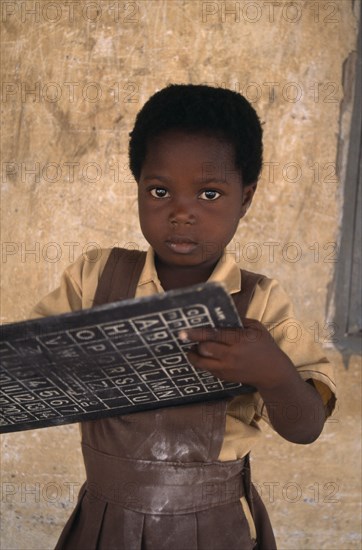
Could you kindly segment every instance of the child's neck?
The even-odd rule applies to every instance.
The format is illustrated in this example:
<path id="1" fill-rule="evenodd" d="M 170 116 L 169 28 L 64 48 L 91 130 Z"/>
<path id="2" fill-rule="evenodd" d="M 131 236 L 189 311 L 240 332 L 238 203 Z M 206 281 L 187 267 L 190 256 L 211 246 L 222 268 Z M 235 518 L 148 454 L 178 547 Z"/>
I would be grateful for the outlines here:
<path id="1" fill-rule="evenodd" d="M 158 258 L 155 258 L 155 264 L 158 276 L 162 287 L 165 291 L 194 285 L 207 281 L 214 269 L 215 265 L 211 265 L 190 267 L 170 266 L 159 261 Z"/>

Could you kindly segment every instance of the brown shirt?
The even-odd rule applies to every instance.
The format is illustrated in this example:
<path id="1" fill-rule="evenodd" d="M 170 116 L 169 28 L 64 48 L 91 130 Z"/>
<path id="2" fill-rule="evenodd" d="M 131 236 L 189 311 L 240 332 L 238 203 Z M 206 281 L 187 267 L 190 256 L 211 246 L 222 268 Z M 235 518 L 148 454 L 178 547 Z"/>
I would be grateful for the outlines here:
<path id="1" fill-rule="evenodd" d="M 312 379 L 325 404 L 334 402 L 335 385 L 332 365 L 328 362 L 319 346 L 315 343 L 311 334 L 295 319 L 291 302 L 277 281 L 265 277 L 258 284 L 247 312 L 247 317 L 258 320 L 266 326 L 279 346 L 290 358 L 303 379 Z M 91 307 L 99 279 L 110 253 L 110 249 L 91 251 L 77 260 L 65 270 L 59 287 L 37 304 L 32 313 L 32 317 L 42 317 Z M 267 413 L 260 395 L 256 393 L 236 397 L 229 403 L 224 440 L 219 457 L 220 461 L 233 460 L 245 456 L 259 439 L 261 432 L 259 424 L 261 419 L 268 421 Z M 231 255 L 224 253 L 209 280 L 224 282 L 230 294 L 240 291 L 241 286 L 241 274 L 239 266 L 235 263 Z M 148 296 L 163 291 L 155 268 L 153 251 L 150 247 L 147 253 L 146 262 L 137 286 L 136 297 Z"/>

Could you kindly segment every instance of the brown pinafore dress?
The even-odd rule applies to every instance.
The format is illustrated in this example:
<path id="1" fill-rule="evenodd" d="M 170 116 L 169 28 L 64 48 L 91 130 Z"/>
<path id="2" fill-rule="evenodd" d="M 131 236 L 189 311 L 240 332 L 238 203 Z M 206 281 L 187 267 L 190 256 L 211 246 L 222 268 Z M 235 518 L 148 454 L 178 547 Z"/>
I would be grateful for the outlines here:
<path id="1" fill-rule="evenodd" d="M 227 406 L 230 398 L 218 401 L 167 408 L 125 415 L 82 423 L 82 448 L 87 476 L 87 480 L 80 491 L 78 502 L 57 543 L 56 550 L 273 550 L 276 546 L 268 516 L 263 504 L 250 480 L 249 456 L 233 461 L 222 462 L 218 459 L 224 436 Z M 145 259 L 145 253 L 113 249 L 100 280 L 94 300 L 97 305 L 134 296 L 137 284 Z M 243 271 L 243 288 L 235 300 L 240 315 L 244 316 L 255 285 L 260 276 Z M 240 502 L 242 495 L 247 498 L 257 531 L 257 541 L 251 540 L 249 527 Z"/>

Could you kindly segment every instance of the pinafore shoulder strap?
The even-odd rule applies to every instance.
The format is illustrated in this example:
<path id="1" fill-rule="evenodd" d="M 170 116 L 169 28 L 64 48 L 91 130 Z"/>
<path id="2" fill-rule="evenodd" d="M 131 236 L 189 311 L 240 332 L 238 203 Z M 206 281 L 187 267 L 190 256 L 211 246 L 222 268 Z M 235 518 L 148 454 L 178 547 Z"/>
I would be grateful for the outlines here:
<path id="1" fill-rule="evenodd" d="M 241 290 L 238 292 L 232 295 L 235 305 L 239 314 L 240 318 L 246 317 L 247 310 L 253 296 L 256 287 L 259 281 L 261 281 L 265 276 L 260 274 L 255 273 L 245 270 L 241 270 Z"/>
<path id="2" fill-rule="evenodd" d="M 145 263 L 146 256 L 146 252 L 135 250 L 131 250 L 120 248 L 113 248 L 108 259 L 98 284 L 94 299 L 94 305 L 98 305 L 134 297 L 140 276 Z"/>

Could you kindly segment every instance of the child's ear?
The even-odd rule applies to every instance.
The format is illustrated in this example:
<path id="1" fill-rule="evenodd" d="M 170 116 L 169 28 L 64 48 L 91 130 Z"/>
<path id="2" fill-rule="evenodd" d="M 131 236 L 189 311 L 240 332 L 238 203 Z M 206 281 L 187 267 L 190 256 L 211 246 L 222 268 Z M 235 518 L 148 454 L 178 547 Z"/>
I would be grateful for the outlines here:
<path id="1" fill-rule="evenodd" d="M 243 187 L 242 205 L 241 214 L 241 218 L 245 215 L 247 211 L 250 206 L 253 199 L 253 197 L 257 187 L 257 182 L 256 182 Z"/>

